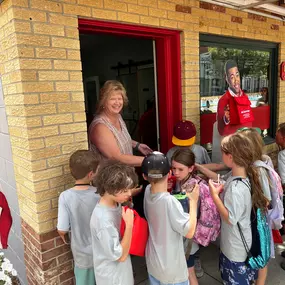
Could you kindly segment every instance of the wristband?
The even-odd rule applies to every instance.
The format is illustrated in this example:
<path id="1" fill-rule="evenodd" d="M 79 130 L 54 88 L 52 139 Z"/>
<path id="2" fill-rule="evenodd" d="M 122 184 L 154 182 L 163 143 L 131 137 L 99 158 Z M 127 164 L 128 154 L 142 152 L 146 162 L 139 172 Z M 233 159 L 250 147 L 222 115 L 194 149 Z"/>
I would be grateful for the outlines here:
<path id="1" fill-rule="evenodd" d="M 138 141 L 134 149 L 136 151 L 140 150 L 139 149 L 139 147 L 140 143 Z"/>

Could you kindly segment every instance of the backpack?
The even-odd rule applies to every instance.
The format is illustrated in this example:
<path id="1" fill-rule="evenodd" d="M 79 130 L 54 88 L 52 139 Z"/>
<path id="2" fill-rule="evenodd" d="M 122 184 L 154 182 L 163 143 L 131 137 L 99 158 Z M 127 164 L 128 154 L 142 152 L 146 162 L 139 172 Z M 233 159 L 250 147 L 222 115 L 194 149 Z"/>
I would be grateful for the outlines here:
<path id="1" fill-rule="evenodd" d="M 204 180 L 200 180 L 199 184 L 200 188 L 200 194 L 199 192 L 200 200 L 200 204 L 198 217 L 197 224 L 193 241 L 203 246 L 208 246 L 211 241 L 215 241 L 220 234 L 221 224 L 220 215 L 216 206 L 211 196 L 208 184 Z"/>
<path id="2" fill-rule="evenodd" d="M 247 259 L 246 261 L 247 265 L 253 269 L 259 269 L 264 268 L 267 264 L 270 258 L 271 254 L 271 232 L 267 220 L 266 213 L 262 212 L 262 210 L 258 208 L 256 209 L 252 208 L 251 213 L 250 222 L 251 220 L 252 242 L 251 249 L 248 245 L 242 232 L 241 226 L 237 222 L 238 229 L 244 246 L 247 254 Z M 238 180 L 244 183 L 248 188 L 251 194 L 251 187 L 240 178 L 233 179 Z"/>
<path id="3" fill-rule="evenodd" d="M 270 228 L 274 230 L 278 230 L 282 228 L 282 222 L 284 219 L 283 195 L 283 190 L 280 177 L 279 176 L 275 170 L 262 161 L 259 160 L 254 163 L 254 166 L 258 167 L 262 167 L 266 169 L 269 177 L 270 183 L 271 202 L 270 205 L 271 206 L 268 212 L 267 216 Z"/>
<path id="4" fill-rule="evenodd" d="M 187 185 L 193 185 L 194 183 L 198 183 L 200 187 L 198 210 L 197 220 L 197 224 L 194 236 L 193 241 L 203 246 L 208 246 L 210 242 L 216 240 L 220 233 L 220 229 L 221 225 L 220 220 L 220 215 L 216 206 L 213 201 L 209 188 L 208 184 L 204 180 L 197 176 L 193 175 L 184 183 L 182 188 L 187 189 Z M 174 195 L 180 202 L 185 212 L 189 212 L 189 205 L 187 196 L 180 193 Z"/>

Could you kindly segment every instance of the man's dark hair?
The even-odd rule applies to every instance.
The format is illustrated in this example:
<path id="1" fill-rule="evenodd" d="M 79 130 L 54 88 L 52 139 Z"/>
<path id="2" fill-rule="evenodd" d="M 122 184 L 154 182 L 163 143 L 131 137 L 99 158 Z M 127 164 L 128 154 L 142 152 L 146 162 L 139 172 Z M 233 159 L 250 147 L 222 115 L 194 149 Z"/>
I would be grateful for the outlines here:
<path id="1" fill-rule="evenodd" d="M 97 193 L 102 197 L 106 192 L 109 194 L 114 195 L 122 191 L 122 190 L 131 189 L 136 187 L 138 183 L 138 178 L 135 172 L 134 168 L 118 162 L 109 160 L 100 166 L 99 170 L 94 180 L 94 183 L 97 188 Z"/>
<path id="2" fill-rule="evenodd" d="M 76 180 L 85 178 L 91 171 L 95 173 L 97 170 L 99 163 L 99 157 L 92 152 L 93 151 L 85 150 L 76 150 L 71 156 L 69 162 L 70 170 L 72 175 Z"/>
<path id="3" fill-rule="evenodd" d="M 232 60 L 228 60 L 225 64 L 224 67 L 224 71 L 226 75 L 227 77 L 228 75 L 228 70 L 235 67 L 238 67 L 236 61 Z"/>

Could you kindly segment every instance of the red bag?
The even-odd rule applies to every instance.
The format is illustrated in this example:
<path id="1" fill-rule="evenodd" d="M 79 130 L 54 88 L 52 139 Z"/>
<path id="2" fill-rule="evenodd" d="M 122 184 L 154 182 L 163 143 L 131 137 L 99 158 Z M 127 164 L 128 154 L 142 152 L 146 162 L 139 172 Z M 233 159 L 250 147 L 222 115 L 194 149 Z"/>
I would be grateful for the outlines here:
<path id="1" fill-rule="evenodd" d="M 139 215 L 136 211 L 132 209 L 134 213 L 134 222 L 132 236 L 131 244 L 129 253 L 133 255 L 140 256 L 142 257 L 145 256 L 145 250 L 148 239 L 149 234 L 148 225 L 147 221 L 143 218 L 139 216 Z M 125 230 L 125 223 L 123 219 L 122 219 L 121 223 L 120 232 L 121 236 L 123 237 Z M 128 208 L 124 206 L 125 210 Z"/>
<path id="2" fill-rule="evenodd" d="M 243 95 L 239 97 L 236 97 L 230 96 L 229 104 L 230 112 L 230 124 L 234 124 L 234 125 L 238 124 L 242 124 L 254 121 L 254 118 L 251 106 L 251 103 L 247 95 Z"/>
<path id="3" fill-rule="evenodd" d="M 281 235 L 279 231 L 280 230 L 276 230 L 272 229 L 273 240 L 275 244 L 283 244 L 282 236 Z"/>

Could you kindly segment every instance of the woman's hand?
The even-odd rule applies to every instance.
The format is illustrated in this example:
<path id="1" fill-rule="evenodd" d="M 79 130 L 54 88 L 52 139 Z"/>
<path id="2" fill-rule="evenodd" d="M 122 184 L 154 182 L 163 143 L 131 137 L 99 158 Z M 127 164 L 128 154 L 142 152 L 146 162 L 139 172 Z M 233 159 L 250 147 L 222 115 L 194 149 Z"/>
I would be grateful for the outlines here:
<path id="1" fill-rule="evenodd" d="M 145 144 L 139 144 L 138 150 L 144 155 L 146 156 L 147 155 L 153 152 L 154 151 Z"/>
<path id="2" fill-rule="evenodd" d="M 217 196 L 223 191 L 224 185 L 222 184 L 218 185 L 214 184 L 214 183 L 212 179 L 209 180 L 209 184 L 210 192 L 212 197 Z"/>

